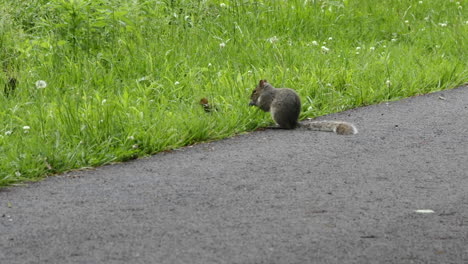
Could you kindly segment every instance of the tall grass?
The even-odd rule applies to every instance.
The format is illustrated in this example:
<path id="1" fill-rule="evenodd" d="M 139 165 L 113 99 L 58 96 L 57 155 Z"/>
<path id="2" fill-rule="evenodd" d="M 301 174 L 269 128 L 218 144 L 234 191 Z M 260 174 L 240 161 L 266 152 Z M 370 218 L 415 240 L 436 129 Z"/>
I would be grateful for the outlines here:
<path id="1" fill-rule="evenodd" d="M 446 0 L 326 1 L 315 0 L 265 1 L 234 0 L 230 1 L 142 0 L 123 1 L 111 0 L 84 1 L 80 0 L 39 0 L 23 1 L 5 0 L 0 3 L 0 87 L 6 87 L 0 97 L 0 185 L 12 184 L 75 168 L 91 166 L 129 159 L 205 140 L 218 139 L 265 125 L 272 121 L 269 116 L 247 106 L 249 95 L 258 80 L 265 78 L 278 87 L 290 87 L 296 89 L 303 99 L 303 117 L 312 117 L 356 107 L 454 87 L 467 81 L 468 20 L 466 14 L 468 7 L 459 2 Z M 204 96 L 219 110 L 206 114 L 198 103 Z M 15 90 L 11 84 L 11 78 L 17 79 Z M 46 87 L 41 86 L 40 80 L 45 81 Z"/>

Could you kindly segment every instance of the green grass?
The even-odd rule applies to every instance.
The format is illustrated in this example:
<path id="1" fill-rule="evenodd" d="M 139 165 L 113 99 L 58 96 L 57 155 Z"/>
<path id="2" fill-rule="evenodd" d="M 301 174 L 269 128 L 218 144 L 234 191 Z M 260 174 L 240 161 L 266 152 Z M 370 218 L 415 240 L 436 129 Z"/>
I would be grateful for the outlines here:
<path id="1" fill-rule="evenodd" d="M 0 92 L 12 77 L 18 80 L 15 91 L 0 94 L 0 186 L 28 181 L 72 169 L 126 160 L 197 142 L 221 138 L 269 124 L 271 120 L 269 115 L 247 106 L 251 91 L 260 79 L 268 79 L 275 87 L 290 87 L 296 89 L 303 99 L 303 117 L 312 117 L 379 102 L 456 87 L 468 80 L 468 23 L 466 3 L 446 0 L 409 1 L 405 0 L 265 1 L 233 0 L 229 1 L 139 0 L 128 1 L 106 0 L 89 1 L 71 0 L 36 0 L 26 1 L 6 0 L 0 3 Z M 198 103 L 203 96 L 218 108 L 219 112 L 205 113 Z M 48 85 L 41 89 L 35 87 L 38 80 L 44 80 Z"/>

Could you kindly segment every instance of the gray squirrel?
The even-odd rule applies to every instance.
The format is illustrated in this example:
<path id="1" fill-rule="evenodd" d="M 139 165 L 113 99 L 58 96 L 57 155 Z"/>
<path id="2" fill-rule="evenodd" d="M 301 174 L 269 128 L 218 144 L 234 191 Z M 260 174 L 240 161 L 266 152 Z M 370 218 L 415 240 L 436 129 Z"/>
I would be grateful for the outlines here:
<path id="1" fill-rule="evenodd" d="M 275 88 L 265 80 L 260 80 L 259 84 L 252 92 L 251 97 L 250 106 L 256 106 L 266 112 L 270 112 L 274 121 L 278 124 L 278 128 L 289 129 L 293 129 L 297 127 L 303 127 L 310 130 L 333 132 L 342 135 L 348 135 L 357 134 L 357 128 L 351 123 L 340 121 L 317 121 L 305 123 L 299 123 L 298 120 L 301 109 L 301 102 L 299 96 L 293 89 L 287 88 Z"/>

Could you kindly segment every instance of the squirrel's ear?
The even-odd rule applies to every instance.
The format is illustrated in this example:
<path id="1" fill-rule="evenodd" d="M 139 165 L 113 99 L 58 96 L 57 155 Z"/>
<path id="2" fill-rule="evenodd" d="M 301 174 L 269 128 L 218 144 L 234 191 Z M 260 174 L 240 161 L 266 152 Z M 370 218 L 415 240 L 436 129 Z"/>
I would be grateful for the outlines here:
<path id="1" fill-rule="evenodd" d="M 268 80 L 260 80 L 259 86 L 263 88 L 264 85 L 266 85 L 267 81 Z"/>
<path id="2" fill-rule="evenodd" d="M 263 87 L 264 81 L 265 80 L 260 80 L 259 83 L 259 87 Z"/>

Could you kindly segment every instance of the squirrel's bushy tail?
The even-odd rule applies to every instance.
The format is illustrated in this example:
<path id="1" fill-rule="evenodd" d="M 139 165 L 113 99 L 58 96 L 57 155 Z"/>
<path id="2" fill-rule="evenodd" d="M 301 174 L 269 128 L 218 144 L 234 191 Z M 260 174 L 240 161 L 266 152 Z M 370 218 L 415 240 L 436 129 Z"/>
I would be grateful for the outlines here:
<path id="1" fill-rule="evenodd" d="M 333 132 L 340 135 L 350 135 L 357 134 L 358 132 L 357 128 L 352 124 L 347 122 L 341 121 L 313 121 L 311 122 L 304 122 L 299 124 L 299 127 L 302 127 L 307 129 L 310 130 L 320 131 Z"/>

